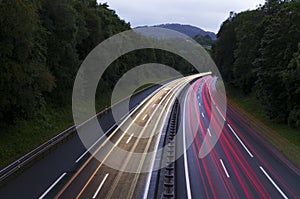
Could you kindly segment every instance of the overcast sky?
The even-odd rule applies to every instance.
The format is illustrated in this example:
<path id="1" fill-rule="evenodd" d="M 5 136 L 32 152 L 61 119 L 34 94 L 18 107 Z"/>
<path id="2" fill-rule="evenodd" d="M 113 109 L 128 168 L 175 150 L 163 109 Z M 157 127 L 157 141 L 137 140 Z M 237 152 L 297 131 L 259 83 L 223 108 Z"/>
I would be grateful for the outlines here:
<path id="1" fill-rule="evenodd" d="M 115 10 L 118 15 L 127 22 L 130 22 L 132 27 L 147 25 L 155 25 L 165 23 L 177 23 L 194 25 L 203 29 L 217 33 L 222 22 L 228 18 L 230 11 L 238 12 L 256 8 L 256 6 L 265 2 L 265 0 L 194 0 L 98 0 L 98 2 L 103 3 L 107 2 L 110 8 L 111 9 Z"/>

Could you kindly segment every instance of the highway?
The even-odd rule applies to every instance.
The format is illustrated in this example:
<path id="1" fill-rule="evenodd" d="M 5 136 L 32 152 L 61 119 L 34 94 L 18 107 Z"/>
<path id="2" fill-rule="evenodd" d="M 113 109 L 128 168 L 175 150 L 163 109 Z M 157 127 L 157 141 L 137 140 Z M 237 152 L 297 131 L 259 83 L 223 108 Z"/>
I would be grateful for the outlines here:
<path id="1" fill-rule="evenodd" d="M 59 186 L 64 181 L 66 176 L 56 183 L 55 183 L 64 173 L 68 174 L 73 173 L 77 170 L 80 165 L 82 161 L 81 162 L 77 162 L 80 158 L 84 159 L 90 156 L 90 153 L 86 153 L 86 149 L 82 143 L 78 135 L 75 136 L 67 140 L 40 160 L 36 162 L 28 168 L 20 175 L 10 181 L 4 186 L 0 187 L 0 198 L 38 198 L 48 191 L 51 186 L 55 184 Z M 111 111 L 105 115 L 98 120 L 103 130 L 108 134 L 113 130 L 112 127 L 114 127 L 116 122 L 112 116 Z M 144 100 L 145 98 L 158 88 L 158 85 L 144 91 L 138 95 L 134 96 L 130 99 L 130 105 L 129 109 L 131 110 Z M 45 198 L 51 198 L 51 193 L 45 194 Z M 116 108 L 125 104 L 123 103 L 119 103 Z M 99 164 L 96 160 L 92 164 Z M 51 190 L 56 189 L 55 185 Z M 85 154 L 85 156 L 81 155 Z"/>
<path id="2" fill-rule="evenodd" d="M 147 181 L 149 173 L 143 173 L 151 168 L 154 157 L 143 155 L 138 156 L 134 154 L 141 154 L 150 152 L 156 150 L 157 146 L 161 137 L 162 128 L 166 122 L 168 113 L 171 108 L 177 93 L 187 84 L 197 77 L 194 76 L 176 80 L 161 87 L 159 90 L 148 97 L 128 116 L 124 120 L 110 135 L 105 141 L 94 148 L 97 148 L 92 156 L 86 160 L 78 170 L 54 196 L 54 198 L 118 198 L 122 195 L 122 198 L 142 198 L 145 194 L 143 190 L 148 190 L 148 185 Z M 102 156 L 102 161 L 99 165 L 90 164 L 94 156 Z M 107 161 L 114 161 L 119 170 L 106 166 Z M 117 147 L 130 152 L 125 155 L 120 155 Z M 107 145 L 108 141 L 114 142 L 114 145 Z M 128 118 L 134 118 L 131 122 L 127 122 Z"/>
<path id="3" fill-rule="evenodd" d="M 228 106 L 224 103 L 225 96 L 218 89 L 218 78 L 207 73 L 194 75 L 174 80 L 167 83 L 160 87 L 156 87 L 142 93 L 131 100 L 129 113 L 125 114 L 121 121 L 115 121 L 109 113 L 98 121 L 106 131 L 106 135 L 93 140 L 88 152 L 81 143 L 79 137 L 75 136 L 67 141 L 12 180 L 0 188 L 0 198 L 127 198 L 264 198 L 300 198 L 300 171 L 296 168 L 268 143 L 260 137 L 232 107 Z M 178 159 L 174 163 L 168 164 L 166 151 L 160 149 L 168 144 L 175 145 L 175 155 Z M 177 131 L 175 137 L 171 136 L 172 122 L 176 125 Z M 171 183 L 162 183 L 165 178 L 161 176 L 169 176 Z M 170 195 L 164 195 L 166 189 L 170 190 Z M 94 128 L 90 126 L 86 130 L 93 132 Z M 165 175 L 166 170 L 175 175 Z M 174 104 L 178 104 L 178 110 L 174 108 Z M 173 165 L 171 169 L 166 169 L 169 165 Z M 166 137 L 170 138 L 167 143 Z"/>
<path id="4" fill-rule="evenodd" d="M 219 101 L 222 97 L 222 93 L 217 90 L 217 79 L 212 77 L 206 77 L 196 81 L 186 93 L 186 98 L 183 106 L 186 111 L 181 115 L 184 122 L 183 130 L 186 137 L 194 137 L 193 132 L 197 132 L 193 143 L 186 153 L 188 163 L 186 167 L 183 160 L 177 162 L 178 168 L 182 168 L 187 172 L 177 172 L 178 183 L 185 183 L 186 187 L 178 186 L 177 195 L 180 198 L 300 198 L 300 181 L 299 170 L 295 168 L 285 160 L 278 158 L 278 154 L 274 154 L 272 146 L 259 137 L 257 133 L 229 106 L 226 115 L 222 113 Z M 201 149 L 205 137 L 209 138 L 207 147 L 210 147 L 210 143 L 215 137 L 219 137 L 217 144 L 213 147 L 210 153 L 204 157 L 200 157 Z M 220 134 L 216 134 L 221 127 L 222 123 L 224 126 Z"/>

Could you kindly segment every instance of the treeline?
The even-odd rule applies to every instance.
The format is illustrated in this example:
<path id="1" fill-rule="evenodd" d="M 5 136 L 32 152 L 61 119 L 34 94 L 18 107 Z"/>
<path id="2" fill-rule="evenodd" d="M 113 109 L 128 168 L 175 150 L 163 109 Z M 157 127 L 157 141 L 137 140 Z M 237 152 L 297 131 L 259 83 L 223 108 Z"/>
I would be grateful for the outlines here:
<path id="1" fill-rule="evenodd" d="M 295 0 L 268 0 L 265 4 L 261 6 L 256 10 L 243 12 L 238 14 L 232 13 L 228 19 L 223 23 L 219 32 L 217 41 L 213 46 L 213 57 L 223 76 L 223 79 L 228 83 L 243 91 L 246 95 L 252 92 L 256 92 L 257 97 L 265 109 L 266 114 L 273 120 L 280 123 L 287 123 L 293 127 L 300 128 L 300 27 L 300 3 Z"/>
<path id="2" fill-rule="evenodd" d="M 96 0 L 2 0 L 0 3 L 0 91 L 1 95 L 0 102 L 0 117 L 1 125 L 12 124 L 15 119 L 27 119 L 33 117 L 36 111 L 46 104 L 51 102 L 57 106 L 63 106 L 68 103 L 71 104 L 71 98 L 72 88 L 76 73 L 82 61 L 92 49 L 102 41 L 112 35 L 122 31 L 130 29 L 130 24 L 126 23 L 117 16 L 114 11 L 110 10 L 106 4 L 97 4 Z"/>
<path id="3" fill-rule="evenodd" d="M 80 65 L 90 51 L 103 41 L 113 35 L 130 29 L 130 24 L 120 19 L 114 11 L 109 9 L 107 4 L 98 4 L 96 0 L 1 0 L 0 6 L 0 126 L 4 128 L 14 124 L 14 121 L 33 119 L 37 111 L 49 106 L 56 108 L 64 107 L 72 104 L 72 91 L 75 78 Z M 183 73 L 191 73 L 191 66 L 181 58 L 171 53 L 152 49 L 147 49 L 129 53 L 116 60 L 107 70 L 98 89 L 96 97 L 101 98 L 101 94 L 112 92 L 115 84 L 122 75 L 133 67 L 146 63 L 159 63 L 171 66 Z"/>
<path id="4" fill-rule="evenodd" d="M 208 35 L 203 36 L 200 34 L 194 37 L 195 42 L 196 41 L 201 45 L 205 47 L 209 47 L 211 46 L 213 42 L 212 38 Z"/>

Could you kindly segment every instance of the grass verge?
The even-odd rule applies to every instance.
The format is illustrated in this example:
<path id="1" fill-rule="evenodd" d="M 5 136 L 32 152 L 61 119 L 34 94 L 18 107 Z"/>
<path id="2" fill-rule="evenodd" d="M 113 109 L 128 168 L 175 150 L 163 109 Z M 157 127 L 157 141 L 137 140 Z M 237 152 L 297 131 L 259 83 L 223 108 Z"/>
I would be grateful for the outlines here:
<path id="1" fill-rule="evenodd" d="M 27 121 L 21 120 L 17 121 L 14 125 L 4 129 L 0 129 L 0 133 L 1 137 L 0 142 L 0 170 L 6 166 L 37 147 L 55 136 L 71 126 L 74 125 L 71 105 L 64 107 L 60 108 L 56 108 L 52 106 L 48 105 L 37 112 L 35 117 L 32 119 Z M 101 93 L 101 97 L 97 98 L 95 104 L 95 110 L 100 111 L 107 107 L 111 105 L 111 92 Z M 136 94 L 154 85 L 155 84 L 147 84 L 137 90 L 134 94 Z"/>
<path id="2" fill-rule="evenodd" d="M 300 169 L 300 134 L 299 130 L 291 128 L 287 125 L 281 124 L 276 123 L 270 120 L 265 114 L 263 108 L 258 101 L 253 93 L 248 96 L 243 95 L 240 91 L 230 86 L 226 85 L 226 93 L 229 99 L 228 102 L 235 107 L 250 124 L 268 141 L 273 145 L 280 151 L 292 162 Z"/>
<path id="3" fill-rule="evenodd" d="M 1 130 L 0 149 L 0 169 L 3 168 L 9 164 L 37 147 L 74 124 L 73 119 L 72 113 L 72 109 L 71 105 L 64 107 L 60 108 L 56 108 L 52 106 L 48 105 L 37 112 L 36 116 L 32 119 L 28 121 L 21 120 L 17 121 L 15 125 Z M 96 100 L 96 110 L 101 110 L 110 104 L 109 97 L 110 93 L 106 93 L 100 98 Z"/>

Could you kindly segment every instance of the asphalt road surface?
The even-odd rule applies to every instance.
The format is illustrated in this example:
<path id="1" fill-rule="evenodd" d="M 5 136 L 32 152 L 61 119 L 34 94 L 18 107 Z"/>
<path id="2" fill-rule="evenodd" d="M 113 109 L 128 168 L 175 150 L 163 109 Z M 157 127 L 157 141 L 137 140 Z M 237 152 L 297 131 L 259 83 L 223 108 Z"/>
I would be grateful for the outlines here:
<path id="1" fill-rule="evenodd" d="M 78 136 L 75 136 L 66 141 L 0 189 L 0 198 L 128 198 L 158 198 L 158 195 L 152 193 L 158 190 L 159 171 L 149 172 L 161 162 L 160 157 L 155 153 L 160 147 L 170 120 L 174 103 L 177 98 L 180 108 L 178 118 L 178 131 L 176 139 L 176 152 L 178 159 L 175 164 L 175 198 L 300 198 L 300 178 L 299 171 L 272 146 L 259 136 L 232 107 L 226 106 L 224 94 L 217 89 L 217 78 L 207 74 L 205 75 L 195 75 L 171 81 L 160 87 L 153 87 L 132 98 L 130 102 L 130 112 L 121 114 L 125 116 L 119 121 L 115 121 L 110 113 L 100 118 L 99 122 L 106 133 L 105 136 L 100 136 L 93 125 L 88 124 L 83 127 L 85 132 L 93 138 L 86 150 Z M 125 106 L 121 102 L 118 106 Z"/>
<path id="2" fill-rule="evenodd" d="M 177 178 L 180 184 L 185 183 L 185 186 L 177 186 L 177 198 L 300 198 L 300 181 L 299 170 L 284 158 L 269 144 L 265 141 L 245 122 L 241 116 L 230 107 L 227 107 L 227 114 L 224 113 L 224 104 L 222 101 L 223 95 L 216 88 L 218 78 L 206 77 L 195 82 L 186 93 L 185 101 L 183 102 L 184 110 L 181 116 L 182 117 L 184 133 L 186 137 L 183 141 L 192 137 L 194 140 L 190 148 L 188 148 L 183 159 L 176 162 L 181 172 L 177 171 Z M 207 156 L 201 157 L 201 146 L 211 150 Z M 212 146 L 215 139 L 218 139 L 216 145 Z M 207 145 L 203 144 L 205 138 Z M 188 163 L 185 164 L 184 158 Z"/>

